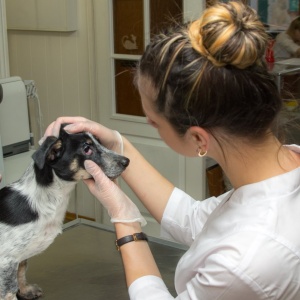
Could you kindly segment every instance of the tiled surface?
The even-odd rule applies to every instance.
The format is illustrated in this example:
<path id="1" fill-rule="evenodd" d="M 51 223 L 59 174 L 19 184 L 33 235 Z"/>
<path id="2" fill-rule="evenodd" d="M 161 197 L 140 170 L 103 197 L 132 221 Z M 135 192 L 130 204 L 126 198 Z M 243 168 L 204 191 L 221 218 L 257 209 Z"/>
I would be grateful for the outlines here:
<path id="1" fill-rule="evenodd" d="M 114 246 L 115 234 L 111 232 L 97 228 L 85 225 L 79 225 L 67 229 L 62 235 L 58 236 L 52 245 L 43 253 L 29 260 L 27 275 L 28 282 L 38 284 L 43 290 L 44 294 L 43 299 L 50 300 L 64 300 L 68 299 L 77 300 L 90 299 L 88 300 L 109 299 L 120 300 L 129 299 L 127 291 L 121 258 Z M 175 292 L 173 283 L 175 268 L 178 261 L 185 251 L 180 249 L 158 243 L 152 241 L 149 243 L 164 280 L 171 293 L 175 296 Z"/>

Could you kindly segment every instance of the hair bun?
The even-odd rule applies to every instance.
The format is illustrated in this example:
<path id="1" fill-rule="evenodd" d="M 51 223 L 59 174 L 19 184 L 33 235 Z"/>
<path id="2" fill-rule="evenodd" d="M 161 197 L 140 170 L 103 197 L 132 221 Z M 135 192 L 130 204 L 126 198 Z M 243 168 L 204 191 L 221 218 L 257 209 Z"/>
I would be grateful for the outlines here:
<path id="1" fill-rule="evenodd" d="M 268 38 L 263 25 L 259 19 L 256 12 L 251 8 L 239 2 L 229 2 L 228 4 L 220 3 L 206 9 L 200 19 L 193 22 L 189 28 L 189 34 L 193 48 L 212 62 L 216 66 L 232 65 L 238 68 L 243 69 L 254 64 L 260 64 L 264 55 L 266 45 Z"/>

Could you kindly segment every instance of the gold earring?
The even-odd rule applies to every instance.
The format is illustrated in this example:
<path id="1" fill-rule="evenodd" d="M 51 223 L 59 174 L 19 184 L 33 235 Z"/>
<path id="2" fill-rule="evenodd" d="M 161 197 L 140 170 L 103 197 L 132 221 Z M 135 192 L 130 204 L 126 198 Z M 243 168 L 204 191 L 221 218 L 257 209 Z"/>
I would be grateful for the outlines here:
<path id="1" fill-rule="evenodd" d="M 197 151 L 198 156 L 200 157 L 204 157 L 207 153 L 207 151 L 202 151 L 202 150 L 200 146 Z"/>

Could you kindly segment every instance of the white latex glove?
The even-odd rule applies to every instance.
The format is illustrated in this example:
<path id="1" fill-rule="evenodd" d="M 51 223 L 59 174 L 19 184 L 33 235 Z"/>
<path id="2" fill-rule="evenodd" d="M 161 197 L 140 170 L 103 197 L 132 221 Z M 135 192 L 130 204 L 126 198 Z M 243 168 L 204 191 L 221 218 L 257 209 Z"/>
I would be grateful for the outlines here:
<path id="1" fill-rule="evenodd" d="M 141 222 L 141 226 L 145 226 L 147 223 L 143 216 L 141 214 L 137 207 L 128 197 L 116 184 L 115 182 L 111 181 L 93 161 L 87 160 L 84 163 L 86 171 L 92 175 L 93 179 L 84 180 L 92 194 L 96 197 L 107 210 L 113 224 L 118 222 L 123 223 Z"/>

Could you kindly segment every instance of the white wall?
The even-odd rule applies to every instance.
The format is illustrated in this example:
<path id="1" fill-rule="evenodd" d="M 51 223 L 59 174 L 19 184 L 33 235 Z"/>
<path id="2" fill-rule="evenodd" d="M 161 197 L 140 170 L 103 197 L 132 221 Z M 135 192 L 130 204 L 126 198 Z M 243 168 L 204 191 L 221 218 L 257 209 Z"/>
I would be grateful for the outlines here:
<path id="1" fill-rule="evenodd" d="M 204 10 L 206 1 L 204 0 L 185 0 L 183 1 L 184 5 L 184 9 L 185 15 L 184 13 L 184 18 L 186 22 L 190 20 L 194 20 L 200 17 L 200 12 L 201 12 Z"/>

